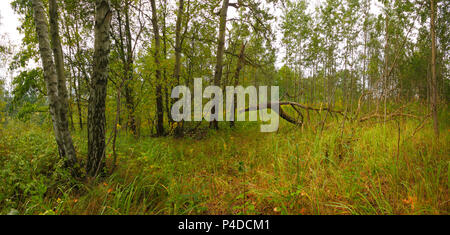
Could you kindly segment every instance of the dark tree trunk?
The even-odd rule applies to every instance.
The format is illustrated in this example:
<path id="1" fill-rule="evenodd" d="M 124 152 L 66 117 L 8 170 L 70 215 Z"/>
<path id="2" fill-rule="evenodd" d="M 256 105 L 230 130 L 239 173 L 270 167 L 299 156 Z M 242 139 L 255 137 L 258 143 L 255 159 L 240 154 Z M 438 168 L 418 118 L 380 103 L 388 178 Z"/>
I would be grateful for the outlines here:
<path id="1" fill-rule="evenodd" d="M 171 101 L 169 97 L 169 93 L 172 89 L 170 84 L 172 83 L 167 80 L 167 69 L 165 65 L 163 68 L 163 81 L 167 81 L 164 87 L 164 93 L 165 111 L 167 115 L 167 120 L 169 125 L 169 127 L 172 122 L 171 116 L 170 113 L 171 105 Z M 164 0 L 164 6 L 165 4 L 163 15 L 163 20 L 162 18 L 163 24 L 162 30 L 163 46 L 163 60 L 166 61 L 167 59 L 167 29 L 166 25 L 167 9 L 167 0 Z"/>
<path id="2" fill-rule="evenodd" d="M 95 26 L 94 28 L 95 36 L 93 66 L 93 72 L 91 82 L 88 112 L 88 161 L 86 167 L 87 174 L 91 176 L 96 176 L 102 171 L 104 166 L 105 146 L 106 119 L 105 116 L 105 105 L 107 89 L 109 56 L 110 46 L 110 39 L 109 39 L 111 15 L 109 1 L 105 0 L 96 0 L 96 4 Z"/>
<path id="3" fill-rule="evenodd" d="M 157 114 L 156 123 L 156 131 L 157 136 L 164 136 L 164 110 L 163 103 L 161 74 L 160 53 L 160 39 L 158 23 L 155 0 L 151 0 L 152 14 L 152 19 L 153 29 L 155 40 L 155 53 L 154 55 L 156 67 L 156 84 L 155 86 L 156 90 L 155 95 L 156 93 L 156 110 Z"/>
<path id="4" fill-rule="evenodd" d="M 240 71 L 241 71 L 244 64 L 245 55 L 245 51 L 246 43 L 243 43 L 240 51 L 238 60 L 237 65 L 234 76 L 234 85 L 235 87 L 238 85 L 239 81 Z M 233 116 L 235 117 L 236 115 L 237 99 L 234 99 L 234 103 L 232 108 L 233 112 Z M 233 121 L 230 122 L 230 127 L 234 127 L 235 126 L 235 122 Z"/>
<path id="5" fill-rule="evenodd" d="M 438 123 L 437 106 L 438 88 L 437 90 L 436 68 L 436 44 L 435 23 L 435 16 L 436 12 L 435 7 L 436 7 L 435 2 L 434 0 L 431 0 L 431 14 L 430 27 L 432 43 L 431 69 L 431 73 L 432 77 L 431 82 L 431 92 L 432 100 L 431 98 L 432 110 L 432 114 L 434 122 L 434 129 L 435 135 L 438 139 L 439 137 L 439 128 Z"/>
<path id="6" fill-rule="evenodd" d="M 183 12 L 184 4 L 184 0 L 179 0 L 179 6 L 177 14 L 175 37 L 175 61 L 174 74 L 174 78 L 178 86 L 180 84 L 180 80 L 181 60 L 181 46 L 182 48 L 181 42 L 182 44 L 181 37 L 181 27 Z M 180 136 L 182 135 L 183 131 L 183 125 L 177 125 L 175 131 L 175 135 Z"/>
<path id="7" fill-rule="evenodd" d="M 134 136 L 137 136 L 137 130 L 135 114 L 134 115 L 135 109 L 135 105 L 133 89 L 131 85 L 134 78 L 134 73 L 133 68 L 134 60 L 132 46 L 132 41 L 130 25 L 129 8 L 129 1 L 126 1 L 125 6 L 125 25 L 126 47 L 127 52 L 126 63 L 126 73 L 127 81 L 125 84 L 125 95 L 129 118 L 128 119 L 128 126 L 131 130 Z"/>
<path id="8" fill-rule="evenodd" d="M 223 58 L 225 46 L 226 25 L 228 8 L 229 4 L 229 0 L 223 0 L 223 4 L 220 13 L 219 31 L 218 44 L 217 52 L 216 57 L 216 63 L 214 79 L 214 85 L 219 87 L 221 86 L 221 82 L 223 67 Z M 212 122 L 212 127 L 216 129 L 218 129 L 219 128 L 217 120 Z M 214 107 L 211 112 L 213 113 L 217 112 Z"/>

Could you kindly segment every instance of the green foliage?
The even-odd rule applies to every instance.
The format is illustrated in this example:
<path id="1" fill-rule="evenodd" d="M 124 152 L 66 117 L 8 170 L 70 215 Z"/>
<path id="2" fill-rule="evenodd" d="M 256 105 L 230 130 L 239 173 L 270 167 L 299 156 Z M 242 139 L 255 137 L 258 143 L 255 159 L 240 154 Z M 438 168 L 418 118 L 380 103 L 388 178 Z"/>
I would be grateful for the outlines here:
<path id="1" fill-rule="evenodd" d="M 53 210 L 58 206 L 53 202 L 49 202 L 47 197 L 61 197 L 61 192 L 65 192 L 71 190 L 78 183 L 71 178 L 70 173 L 64 170 L 62 161 L 58 159 L 53 138 L 48 138 L 48 134 L 42 131 L 38 127 L 21 124 L 15 125 L 14 122 L 9 124 L 15 126 L 14 130 L 3 130 L 0 140 L 0 176 L 1 180 L 0 189 L 0 213 L 5 214 L 13 210 L 17 210 L 22 214 L 33 214 L 42 213 L 49 210 Z"/>
<path id="2" fill-rule="evenodd" d="M 21 120 L 29 120 L 33 116 L 38 113 L 45 112 L 48 110 L 43 94 L 45 94 L 45 86 L 44 86 L 42 70 L 40 69 L 33 69 L 29 71 L 24 71 L 14 78 L 12 82 L 14 88 L 12 92 L 14 98 L 11 103 L 10 109 L 10 113 Z"/>
<path id="3" fill-rule="evenodd" d="M 282 120 L 278 133 L 259 133 L 259 123 L 237 123 L 236 128 L 208 129 L 206 124 L 184 123 L 185 131 L 183 138 L 168 137 L 154 138 L 156 84 L 161 86 L 170 135 L 179 123 L 170 123 L 171 87 L 182 84 L 192 87 L 194 77 L 212 78 L 215 71 L 220 0 L 185 1 L 181 24 L 181 72 L 179 82 L 173 74 L 175 66 L 175 23 L 176 1 L 157 1 L 157 15 L 161 33 L 160 64 L 155 63 L 155 45 L 149 6 L 140 1 L 112 0 L 111 47 L 105 114 L 108 134 L 117 127 L 117 134 L 106 150 L 106 167 L 101 177 L 74 179 L 66 170 L 58 155 L 47 105 L 42 68 L 29 69 L 33 60 L 38 63 L 38 46 L 30 0 L 14 0 L 11 7 L 21 16 L 20 32 L 24 35 L 20 50 L 8 60 L 10 69 L 15 74 L 11 96 L 0 83 L 0 214 L 310 214 L 448 214 L 449 168 L 449 123 L 447 102 L 450 94 L 448 46 L 448 5 L 439 0 L 437 16 L 437 78 L 442 100 L 439 117 L 442 136 L 438 139 L 433 137 L 430 121 L 426 118 L 418 120 L 401 117 L 383 123 L 380 117 L 364 122 L 344 120 L 325 112 L 304 112 L 305 125 L 297 128 Z M 280 85 L 281 99 L 295 101 L 322 108 L 330 105 L 351 117 L 379 111 L 381 98 L 390 96 L 386 103 L 387 111 L 396 111 L 401 105 L 399 101 L 418 101 L 403 109 L 422 117 L 428 116 L 424 103 L 430 96 L 429 79 L 430 57 L 429 6 L 419 1 L 382 1 L 381 13 L 370 11 L 372 0 L 325 0 L 314 11 L 307 1 L 266 1 L 247 0 L 234 2 L 228 7 L 234 11 L 227 19 L 222 85 Z M 93 48 L 94 1 L 59 0 L 60 28 L 68 90 L 68 117 L 79 160 L 86 162 L 86 130 L 80 126 L 85 123 L 91 83 Z M 283 55 L 277 54 L 275 17 L 270 10 L 282 5 L 281 25 Z M 245 44 L 241 74 L 236 74 L 240 47 Z M 130 135 L 130 120 L 136 121 L 137 136 Z M 7 46 L 0 46 L 0 56 L 10 56 Z M 115 153 L 117 157 L 117 169 L 110 174 Z M 277 57 L 284 57 L 284 64 L 278 68 Z M 288 106 L 285 111 L 291 115 L 298 114 Z M 161 71 L 161 78 L 157 81 L 155 74 L 156 69 Z M 77 121 L 81 130 L 75 130 Z"/>
<path id="4" fill-rule="evenodd" d="M 33 69 L 29 71 L 22 71 L 18 76 L 14 77 L 12 83 L 14 87 L 13 93 L 14 97 L 14 102 L 18 102 L 26 97 L 41 95 L 46 93 L 43 79 L 43 74 L 41 69 Z"/>

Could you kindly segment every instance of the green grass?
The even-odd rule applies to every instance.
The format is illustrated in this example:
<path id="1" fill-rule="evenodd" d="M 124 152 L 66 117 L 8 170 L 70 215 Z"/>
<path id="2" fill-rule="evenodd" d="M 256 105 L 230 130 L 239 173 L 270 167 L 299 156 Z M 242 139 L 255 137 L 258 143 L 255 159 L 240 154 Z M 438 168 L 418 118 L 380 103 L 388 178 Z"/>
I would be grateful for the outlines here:
<path id="1" fill-rule="evenodd" d="M 431 119 L 413 136 L 420 121 L 400 118 L 398 122 L 345 123 L 345 129 L 341 132 L 342 120 L 330 119 L 321 134 L 319 126 L 294 127 L 282 120 L 278 133 L 259 133 L 259 123 L 239 123 L 236 130 L 231 130 L 223 124 L 220 131 L 206 130 L 201 136 L 191 136 L 181 139 L 171 137 L 159 138 L 142 137 L 139 141 L 123 132 L 118 138 L 118 168 L 112 175 L 94 180 L 78 181 L 73 179 L 63 170 L 57 156 L 50 126 L 12 121 L 0 128 L 0 214 L 14 213 L 27 214 L 449 214 L 450 127 L 447 109 L 440 114 L 441 134 L 439 141 L 434 138 Z M 80 158 L 86 158 L 85 134 L 75 133 L 74 138 Z M 108 164 L 111 164 L 111 150 L 108 148 Z"/>

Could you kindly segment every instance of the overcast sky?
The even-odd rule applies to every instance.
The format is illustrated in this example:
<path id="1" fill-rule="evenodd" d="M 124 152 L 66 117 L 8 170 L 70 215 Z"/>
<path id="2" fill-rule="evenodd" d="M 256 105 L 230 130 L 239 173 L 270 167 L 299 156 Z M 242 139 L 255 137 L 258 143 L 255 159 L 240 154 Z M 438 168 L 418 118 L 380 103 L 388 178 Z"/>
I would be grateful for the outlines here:
<path id="1" fill-rule="evenodd" d="M 19 20 L 19 16 L 15 14 L 10 4 L 11 0 L 0 0 L 0 17 L 1 15 L 0 24 L 0 34 L 8 34 L 11 40 L 15 42 L 20 42 L 21 38 L 22 38 L 18 31 L 17 30 L 17 26 L 18 28 L 20 24 Z"/>
<path id="2" fill-rule="evenodd" d="M 15 14 L 10 4 L 11 0 L 0 0 L 0 37 L 2 37 L 2 40 L 5 39 L 11 44 L 15 45 L 16 47 L 20 45 L 22 39 L 22 35 L 18 31 L 17 29 L 20 25 L 19 16 Z M 6 78 L 6 89 L 11 90 L 10 82 L 12 75 L 7 69 L 9 62 L 1 60 L 0 69 L 0 79 Z"/>

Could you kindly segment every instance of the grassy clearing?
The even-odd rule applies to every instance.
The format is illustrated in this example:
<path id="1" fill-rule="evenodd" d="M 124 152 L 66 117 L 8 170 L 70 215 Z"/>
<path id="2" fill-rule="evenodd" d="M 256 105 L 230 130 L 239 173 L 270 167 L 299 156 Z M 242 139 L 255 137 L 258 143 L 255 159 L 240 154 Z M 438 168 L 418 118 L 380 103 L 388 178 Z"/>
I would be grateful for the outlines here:
<path id="1" fill-rule="evenodd" d="M 295 128 L 290 124 L 282 122 L 278 133 L 259 133 L 259 123 L 240 123 L 236 131 L 225 128 L 219 131 L 206 130 L 203 135 L 177 139 L 172 137 L 135 139 L 122 133 L 118 141 L 118 168 L 114 174 L 100 179 L 81 182 L 74 180 L 60 167 L 50 126 L 16 122 L 11 122 L 0 129 L 0 214 L 12 213 L 29 214 L 449 214 L 450 125 L 447 110 L 441 114 L 441 136 L 438 142 L 434 140 L 431 122 L 427 122 L 423 128 L 413 135 L 419 123 L 415 120 L 403 120 L 380 123 L 346 124 L 343 133 L 341 129 L 342 121 L 330 122 L 321 134 L 318 128 Z M 73 134 L 81 158 L 86 155 L 85 137 L 81 134 Z"/>

